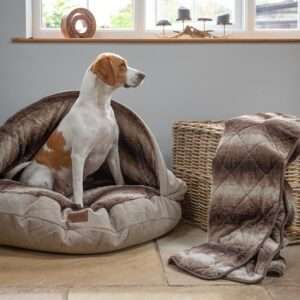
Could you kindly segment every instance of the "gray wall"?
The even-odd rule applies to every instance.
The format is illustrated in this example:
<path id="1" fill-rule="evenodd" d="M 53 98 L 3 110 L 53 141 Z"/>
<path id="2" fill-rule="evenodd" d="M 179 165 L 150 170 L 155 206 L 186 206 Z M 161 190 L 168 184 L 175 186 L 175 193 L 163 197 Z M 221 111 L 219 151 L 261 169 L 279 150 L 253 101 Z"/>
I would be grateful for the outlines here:
<path id="1" fill-rule="evenodd" d="M 170 163 L 171 153 L 171 128 L 174 121 L 185 119 L 223 119 L 241 114 L 262 111 L 278 111 L 296 114 L 300 113 L 299 97 L 300 93 L 300 44 L 157 44 L 14 44 L 10 42 L 11 37 L 24 36 L 25 26 L 25 15 L 24 0 L 1 0 L 0 5 L 0 92 L 1 97 L 0 124 L 13 113 L 28 104 L 46 95 L 60 91 L 78 89 L 86 67 L 97 54 L 103 51 L 110 51 L 118 53 L 128 59 L 129 63 L 147 73 L 147 78 L 141 89 L 122 89 L 116 93 L 115 99 L 131 107 L 147 122 L 157 137 L 166 158 Z"/>

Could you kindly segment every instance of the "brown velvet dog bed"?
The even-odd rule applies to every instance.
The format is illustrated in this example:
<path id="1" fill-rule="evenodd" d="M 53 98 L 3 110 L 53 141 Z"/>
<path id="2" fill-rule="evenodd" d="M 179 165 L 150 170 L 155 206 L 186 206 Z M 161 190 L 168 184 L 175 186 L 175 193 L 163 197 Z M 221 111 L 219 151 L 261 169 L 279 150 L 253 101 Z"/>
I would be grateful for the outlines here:
<path id="1" fill-rule="evenodd" d="M 154 239 L 170 231 L 179 221 L 181 217 L 181 209 L 178 201 L 183 199 L 186 188 L 185 184 L 174 176 L 166 167 L 157 143 L 151 132 L 138 116 L 123 105 L 113 102 L 113 106 L 120 129 L 119 147 L 122 170 L 127 186 L 114 186 L 111 175 L 105 164 L 95 173 L 86 180 L 84 197 L 85 209 L 74 212 L 72 199 L 50 190 L 35 187 L 25 186 L 16 181 L 4 179 L 4 174 L 17 165 L 22 162 L 30 160 L 44 143 L 63 117 L 69 110 L 78 96 L 78 92 L 65 92 L 44 98 L 21 111 L 9 119 L 0 129 L 0 173 L 2 177 L 0 181 L 0 245 L 7 245 L 43 251 L 78 254 L 101 253 L 120 249 Z"/>

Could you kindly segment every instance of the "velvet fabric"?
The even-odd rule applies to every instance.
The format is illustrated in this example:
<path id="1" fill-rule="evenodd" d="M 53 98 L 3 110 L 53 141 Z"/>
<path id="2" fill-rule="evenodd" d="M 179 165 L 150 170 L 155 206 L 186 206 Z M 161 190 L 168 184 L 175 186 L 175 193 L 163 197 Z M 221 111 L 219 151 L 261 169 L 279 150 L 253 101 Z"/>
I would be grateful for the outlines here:
<path id="1" fill-rule="evenodd" d="M 267 113 L 235 118 L 226 122 L 224 134 L 219 144 L 213 164 L 213 185 L 212 200 L 209 213 L 209 221 L 208 242 L 177 254 L 170 257 L 169 262 L 183 270 L 203 279 L 225 279 L 247 283 L 256 283 L 260 281 L 268 274 L 283 275 L 286 264 L 280 253 L 285 245 L 285 227 L 292 223 L 294 213 L 291 189 L 284 177 L 288 164 L 296 158 L 300 149 L 300 122 L 296 117 L 279 114 Z"/>
<path id="2" fill-rule="evenodd" d="M 105 163 L 97 172 L 88 177 L 84 184 L 84 202 L 85 208 L 79 211 L 74 211 L 73 207 L 72 196 L 68 197 L 53 191 L 36 187 L 26 186 L 18 182 L 18 176 L 12 180 L 5 179 L 5 173 L 20 163 L 29 161 L 47 140 L 49 136 L 72 106 L 78 96 L 78 92 L 65 92 L 47 97 L 33 104 L 11 117 L 0 129 L 0 192 L 0 224 L 1 230 L 0 245 L 7 245 L 43 251 L 78 254 L 99 253 L 113 251 L 148 241 L 163 235 L 175 227 L 181 217 L 181 209 L 178 201 L 183 199 L 187 186 L 171 172 L 167 169 L 158 145 L 151 131 L 136 114 L 124 106 L 116 102 L 112 103 L 120 130 L 119 144 L 121 165 L 126 184 L 125 186 L 115 186 L 110 173 Z"/>

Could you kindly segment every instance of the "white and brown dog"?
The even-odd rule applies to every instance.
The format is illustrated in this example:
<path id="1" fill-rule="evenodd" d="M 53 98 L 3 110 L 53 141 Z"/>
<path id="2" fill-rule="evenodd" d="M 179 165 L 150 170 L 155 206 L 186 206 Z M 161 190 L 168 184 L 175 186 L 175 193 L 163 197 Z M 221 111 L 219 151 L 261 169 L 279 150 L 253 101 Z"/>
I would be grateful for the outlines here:
<path id="1" fill-rule="evenodd" d="M 99 169 L 106 159 L 116 184 L 123 185 L 124 179 L 121 171 L 118 147 L 119 130 L 111 104 L 112 94 L 118 87 L 136 87 L 140 85 L 145 77 L 144 73 L 132 68 L 128 67 L 126 60 L 117 55 L 110 53 L 105 53 L 98 56 L 95 62 L 89 67 L 84 76 L 78 99 L 40 150 L 35 156 L 32 161 L 21 164 L 9 172 L 6 177 L 11 178 L 18 172 L 24 169 L 20 177 L 21 182 L 28 185 L 48 188 L 67 195 L 73 193 L 74 202 L 79 207 L 83 207 L 83 182 L 86 177 Z"/>

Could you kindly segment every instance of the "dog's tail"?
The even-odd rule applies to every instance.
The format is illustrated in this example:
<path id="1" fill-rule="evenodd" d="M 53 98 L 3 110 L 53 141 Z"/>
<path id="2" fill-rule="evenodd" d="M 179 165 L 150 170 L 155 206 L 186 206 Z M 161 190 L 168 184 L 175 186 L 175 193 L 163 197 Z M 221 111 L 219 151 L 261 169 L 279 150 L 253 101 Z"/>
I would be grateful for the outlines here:
<path id="1" fill-rule="evenodd" d="M 25 162 L 18 165 L 9 171 L 4 175 L 4 178 L 9 179 L 13 179 L 15 175 L 16 175 L 30 164 L 33 162 L 29 161 L 27 162 Z"/>

